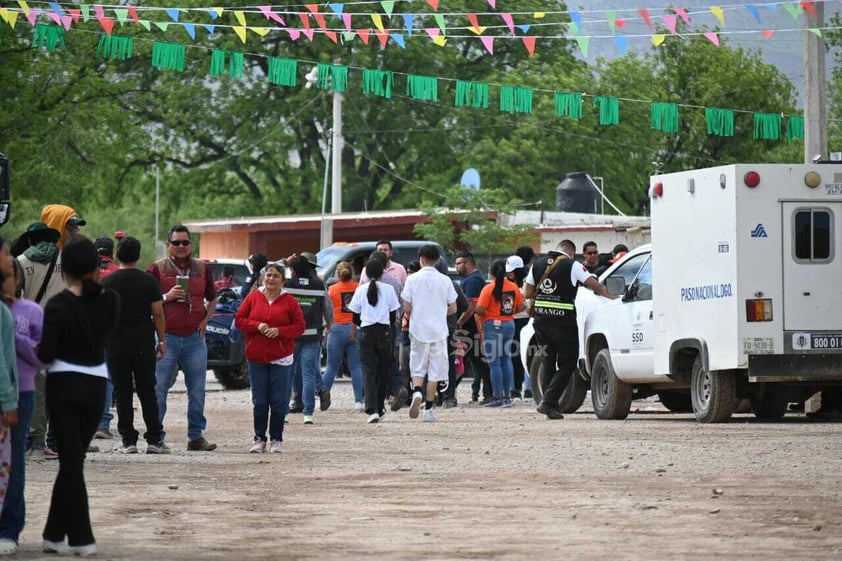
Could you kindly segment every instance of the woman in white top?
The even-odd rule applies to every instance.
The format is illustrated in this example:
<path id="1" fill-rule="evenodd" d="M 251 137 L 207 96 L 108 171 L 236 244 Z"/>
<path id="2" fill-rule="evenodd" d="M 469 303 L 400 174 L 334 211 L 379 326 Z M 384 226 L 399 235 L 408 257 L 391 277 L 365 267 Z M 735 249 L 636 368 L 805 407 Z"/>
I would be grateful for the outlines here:
<path id="1" fill-rule="evenodd" d="M 354 323 L 360 326 L 359 335 L 360 358 L 363 371 L 365 411 L 368 416 L 368 423 L 377 423 L 385 413 L 384 401 L 389 388 L 392 354 L 391 326 L 395 321 L 396 313 L 400 306 L 397 296 L 391 285 L 380 281 L 384 271 L 384 264 L 379 260 L 369 260 L 365 270 L 370 282 L 357 288 L 348 307 L 354 315 Z"/>

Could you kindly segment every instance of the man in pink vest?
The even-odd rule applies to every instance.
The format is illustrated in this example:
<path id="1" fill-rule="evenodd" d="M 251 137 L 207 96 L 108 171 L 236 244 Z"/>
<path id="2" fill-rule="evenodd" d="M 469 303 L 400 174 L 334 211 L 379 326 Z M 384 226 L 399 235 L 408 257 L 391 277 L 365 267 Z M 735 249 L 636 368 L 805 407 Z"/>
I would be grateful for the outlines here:
<path id="1" fill-rule="evenodd" d="M 218 301 L 211 269 L 208 265 L 192 257 L 192 242 L 189 230 L 184 225 L 176 225 L 170 229 L 168 243 L 168 256 L 152 264 L 147 271 L 158 280 L 161 287 L 166 324 L 166 354 L 156 365 L 156 390 L 161 426 L 165 416 L 167 395 L 177 376 L 179 365 L 184 373 L 188 400 L 188 439 L 187 450 L 192 451 L 211 451 L 216 449 L 216 444 L 209 443 L 203 435 L 207 423 L 204 413 L 205 389 L 207 370 L 207 351 L 204 335 L 205 329 Z"/>

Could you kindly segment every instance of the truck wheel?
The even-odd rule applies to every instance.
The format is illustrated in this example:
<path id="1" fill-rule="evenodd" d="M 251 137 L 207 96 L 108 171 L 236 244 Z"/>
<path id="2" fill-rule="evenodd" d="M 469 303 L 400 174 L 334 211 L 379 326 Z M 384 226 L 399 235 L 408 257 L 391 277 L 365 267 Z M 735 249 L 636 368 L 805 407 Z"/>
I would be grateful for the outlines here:
<path id="1" fill-rule="evenodd" d="M 674 413 L 689 413 L 693 411 L 692 400 L 689 392 L 680 390 L 665 390 L 657 393 L 662 404 L 670 411 Z"/>
<path id="2" fill-rule="evenodd" d="M 221 368 L 213 370 L 216 380 L 226 389 L 234 390 L 237 389 L 246 389 L 250 387 L 250 382 L 248 372 L 246 365 L 242 365 L 232 368 Z"/>
<path id="3" fill-rule="evenodd" d="M 780 419 L 785 415 L 789 402 L 788 395 L 784 392 L 775 388 L 769 388 L 768 385 L 762 395 L 751 398 L 751 410 L 758 419 Z"/>
<path id="4" fill-rule="evenodd" d="M 595 359 L 591 371 L 591 394 L 594 412 L 599 419 L 625 419 L 628 415 L 632 400 L 632 386 L 619 380 L 615 374 L 608 349 L 601 349 Z"/>
<path id="5" fill-rule="evenodd" d="M 569 382 L 558 402 L 558 410 L 563 413 L 572 413 L 578 410 L 585 399 L 588 387 L 586 382 L 582 379 L 577 370 L 572 374 Z M 533 398 L 538 406 L 543 399 L 544 388 L 546 384 L 544 374 L 543 361 L 539 359 L 533 359 L 529 369 L 532 386 Z"/>
<path id="6" fill-rule="evenodd" d="M 728 371 L 707 371 L 703 369 L 701 356 L 697 356 L 693 364 L 691 375 L 691 394 L 693 411 L 698 422 L 703 423 L 718 423 L 728 421 L 733 413 L 736 399 L 736 384 L 735 377 Z"/>

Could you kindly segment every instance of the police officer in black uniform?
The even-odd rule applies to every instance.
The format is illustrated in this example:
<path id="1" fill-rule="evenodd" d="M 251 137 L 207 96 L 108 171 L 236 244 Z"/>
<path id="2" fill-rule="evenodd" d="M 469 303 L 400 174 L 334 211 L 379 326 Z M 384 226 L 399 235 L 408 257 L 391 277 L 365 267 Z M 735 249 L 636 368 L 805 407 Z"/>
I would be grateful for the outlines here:
<path id="1" fill-rule="evenodd" d="M 575 369 L 579 354 L 578 330 L 575 303 L 578 287 L 582 284 L 598 295 L 611 298 L 606 289 L 582 264 L 574 260 L 575 244 L 569 240 L 562 240 L 555 249 L 536 261 L 524 282 L 526 298 L 534 298 L 533 321 L 537 341 L 542 348 L 546 386 L 543 390 L 543 400 L 536 409 L 550 419 L 562 419 L 563 415 L 557 408 L 559 399 L 567 386 Z"/>

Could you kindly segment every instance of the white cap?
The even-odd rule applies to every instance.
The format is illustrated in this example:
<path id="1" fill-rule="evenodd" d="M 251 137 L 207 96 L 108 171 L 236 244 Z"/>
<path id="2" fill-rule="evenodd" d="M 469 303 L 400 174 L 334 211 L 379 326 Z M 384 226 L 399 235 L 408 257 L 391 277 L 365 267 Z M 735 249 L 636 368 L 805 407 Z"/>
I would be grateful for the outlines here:
<path id="1" fill-rule="evenodd" d="M 524 263 L 521 257 L 516 255 L 512 255 L 507 258 L 505 268 L 506 273 L 508 273 L 524 267 Z"/>

